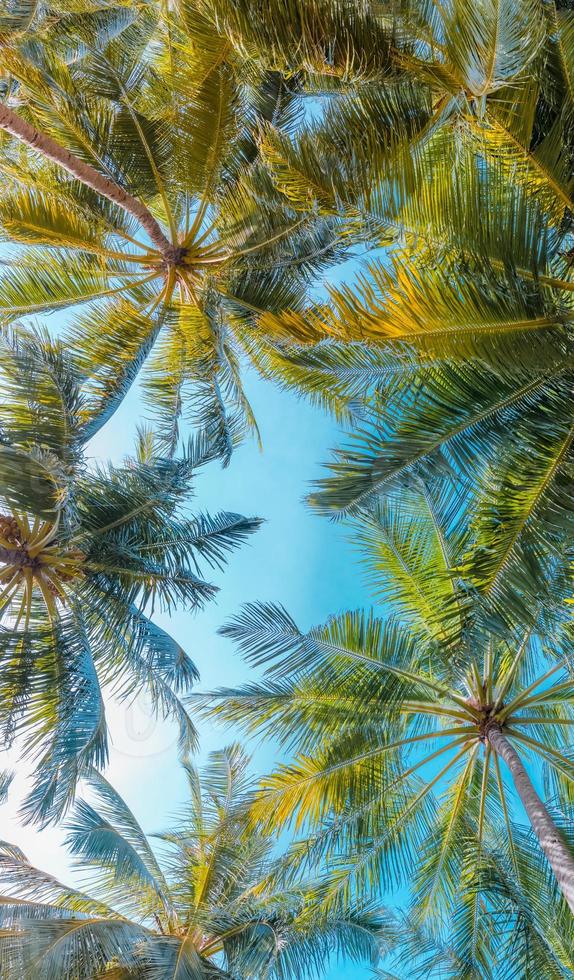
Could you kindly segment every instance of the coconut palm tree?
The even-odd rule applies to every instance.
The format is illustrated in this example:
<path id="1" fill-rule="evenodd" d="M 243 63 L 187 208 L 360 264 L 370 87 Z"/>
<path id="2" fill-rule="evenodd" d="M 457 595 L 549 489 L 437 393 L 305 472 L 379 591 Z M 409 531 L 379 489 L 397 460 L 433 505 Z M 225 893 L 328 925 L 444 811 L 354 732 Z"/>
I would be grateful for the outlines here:
<path id="1" fill-rule="evenodd" d="M 302 306 L 308 280 L 343 249 L 333 220 L 312 213 L 301 216 L 274 187 L 258 159 L 256 134 L 263 121 L 273 119 L 280 128 L 293 126 L 299 116 L 298 82 L 250 65 L 191 3 L 106 6 L 87 4 L 85 19 L 72 8 L 71 17 L 38 16 L 34 30 L 0 51 L 5 93 L 0 106 L 0 166 L 5 184 L 0 210 L 0 224 L 11 245 L 0 280 L 0 311 L 5 319 L 50 311 L 74 313 L 68 336 L 92 382 L 92 395 L 107 412 L 98 412 L 98 426 L 114 411 L 153 348 L 144 385 L 168 448 L 176 447 L 183 408 L 218 436 L 223 455 L 227 457 L 244 424 L 254 422 L 240 382 L 238 359 L 257 338 L 256 317 L 263 311 Z"/>
<path id="2" fill-rule="evenodd" d="M 397 30 L 388 58 L 400 71 L 356 80 L 355 89 L 330 103 L 322 118 L 293 136 L 266 127 L 261 147 L 276 182 L 302 214 L 310 201 L 325 214 L 344 214 L 351 225 L 363 222 L 367 244 L 384 249 L 349 286 L 331 289 L 328 301 L 305 311 L 263 316 L 260 323 L 352 340 L 290 349 L 286 358 L 273 344 L 260 350 L 263 369 L 280 374 L 286 387 L 304 390 L 322 404 L 330 404 L 341 414 L 370 397 L 372 410 L 363 413 L 357 432 L 337 454 L 311 500 L 323 513 L 354 513 L 424 464 L 432 470 L 441 461 L 475 475 L 478 495 L 485 490 L 500 521 L 492 521 L 488 546 L 498 551 L 501 573 L 508 561 L 525 565 L 538 560 L 531 541 L 541 527 L 550 538 L 557 527 L 571 537 L 574 417 L 572 413 L 572 235 L 574 147 L 572 141 L 574 55 L 571 13 L 560 4 L 486 2 L 406 4 L 394 13 Z M 496 590 L 500 576 L 493 564 L 494 582 L 484 581 L 484 588 Z M 219 0 L 215 8 L 233 6 Z"/>
<path id="3" fill-rule="evenodd" d="M 204 437 L 192 441 L 182 459 L 164 458 L 146 433 L 140 435 L 138 455 L 120 465 L 92 466 L 84 451 L 90 425 L 84 409 L 81 381 L 59 343 L 53 342 L 44 334 L 24 333 L 0 338 L 1 432 L 2 487 L 0 494 L 0 717 L 5 745 L 18 736 L 25 736 L 25 751 L 37 760 L 34 787 L 23 812 L 29 818 L 45 820 L 61 814 L 73 797 L 76 782 L 84 765 L 103 765 L 107 754 L 107 731 L 102 685 L 110 685 L 118 698 L 127 699 L 147 689 L 157 712 L 175 717 L 181 726 L 182 747 L 188 749 L 195 739 L 193 726 L 179 698 L 197 680 L 196 668 L 178 643 L 148 617 L 155 604 L 169 610 L 179 603 L 196 610 L 218 591 L 200 576 L 202 566 L 223 567 L 228 553 L 243 542 L 258 526 L 260 521 L 229 513 L 191 515 L 186 509 L 195 469 L 215 455 Z"/>
<path id="4" fill-rule="evenodd" d="M 500 620 L 467 577 L 468 558 L 479 546 L 465 525 L 464 486 L 414 482 L 373 511 L 356 529 L 385 616 L 347 611 L 304 633 L 281 606 L 259 602 L 250 604 L 222 632 L 236 640 L 252 665 L 268 664 L 269 677 L 257 683 L 204 696 L 209 713 L 238 724 L 249 733 L 268 733 L 297 754 L 264 781 L 254 813 L 270 827 L 306 828 L 312 836 L 295 849 L 293 861 L 327 858 L 338 873 L 323 900 L 344 905 L 351 895 L 410 882 L 419 916 L 449 916 L 456 898 L 464 856 L 463 844 L 469 824 L 480 851 L 485 834 L 504 826 L 511 860 L 515 860 L 512 816 L 524 811 L 567 903 L 574 910 L 574 856 L 542 796 L 560 806 L 568 805 L 574 776 L 568 734 L 574 719 L 571 665 L 572 621 L 564 599 L 571 587 L 569 569 L 555 565 L 553 591 L 524 594 L 514 602 L 514 626 Z"/>
<path id="5" fill-rule="evenodd" d="M 345 915 L 324 915 L 313 908 L 315 884 L 308 882 L 291 889 L 274 889 L 270 883 L 274 841 L 251 824 L 248 810 L 254 792 L 247 775 L 248 758 L 237 744 L 211 755 L 201 778 L 191 765 L 185 764 L 189 798 L 175 828 L 157 837 L 162 849 L 154 848 L 127 805 L 101 775 L 94 773 L 88 783 L 96 795 L 95 805 L 79 800 L 70 824 L 68 846 L 90 882 L 95 898 L 70 888 L 30 865 L 18 848 L 4 844 L 0 858 L 0 878 L 2 890 L 0 956 L 5 980 L 24 980 L 35 975 L 43 980 L 80 980 L 99 976 L 150 980 L 161 977 L 194 978 L 213 977 L 266 978 L 319 976 L 333 954 L 375 962 L 386 935 L 384 918 L 374 909 L 350 907 Z"/>

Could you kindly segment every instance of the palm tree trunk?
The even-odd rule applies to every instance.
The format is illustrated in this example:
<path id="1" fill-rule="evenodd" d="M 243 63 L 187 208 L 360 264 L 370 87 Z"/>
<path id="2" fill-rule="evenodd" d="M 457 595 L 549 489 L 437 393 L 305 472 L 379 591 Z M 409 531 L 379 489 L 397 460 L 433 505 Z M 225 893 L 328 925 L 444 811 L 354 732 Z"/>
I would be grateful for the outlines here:
<path id="1" fill-rule="evenodd" d="M 490 723 L 486 730 L 486 735 L 491 746 L 508 766 L 517 792 L 524 806 L 533 830 L 546 857 L 553 871 L 559 886 L 573 914 L 574 914 L 574 857 L 564 840 L 559 830 L 535 789 L 518 754 L 506 737 L 497 723 Z"/>
<path id="2" fill-rule="evenodd" d="M 81 160 L 63 147 L 48 135 L 41 132 L 4 104 L 0 104 L 0 128 L 7 132 L 60 166 L 84 184 L 114 203 L 137 219 L 148 235 L 150 239 L 169 264 L 174 264 L 178 251 L 176 246 L 170 242 L 153 216 L 144 205 L 113 181 L 103 176 L 89 164 Z"/>

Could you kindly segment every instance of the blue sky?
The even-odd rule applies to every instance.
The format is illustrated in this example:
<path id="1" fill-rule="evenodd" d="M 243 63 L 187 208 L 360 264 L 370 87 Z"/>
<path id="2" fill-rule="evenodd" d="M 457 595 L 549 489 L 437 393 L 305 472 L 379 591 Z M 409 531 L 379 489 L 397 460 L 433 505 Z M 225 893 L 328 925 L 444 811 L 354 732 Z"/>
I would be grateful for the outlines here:
<path id="1" fill-rule="evenodd" d="M 214 511 L 224 509 L 265 518 L 266 523 L 247 545 L 233 555 L 225 572 L 211 576 L 222 588 L 217 600 L 196 616 L 181 610 L 171 617 L 156 615 L 192 656 L 201 671 L 201 689 L 238 683 L 254 676 L 237 655 L 230 641 L 216 633 L 219 626 L 247 600 L 280 600 L 304 628 L 344 608 L 354 608 L 370 602 L 347 528 L 314 515 L 302 501 L 311 480 L 317 476 L 339 434 L 334 421 L 318 410 L 248 373 L 244 381 L 260 426 L 264 447 L 262 453 L 252 440 L 238 448 L 227 470 L 211 463 L 198 476 L 195 509 Z M 134 810 L 147 832 L 163 829 L 185 798 L 185 785 L 177 766 L 176 733 L 171 725 L 152 720 L 144 704 L 131 707 L 110 705 L 108 712 L 113 744 L 108 776 Z M 71 869 L 62 842 L 64 834 L 60 828 L 39 832 L 19 824 L 16 808 L 25 786 L 24 766 L 20 766 L 15 790 L 7 807 L 3 808 L 1 837 L 20 845 L 32 862 L 66 880 L 76 879 L 77 872 Z M 94 458 L 118 460 L 131 449 L 141 407 L 135 390 L 89 447 Z M 212 750 L 232 740 L 233 732 L 208 724 L 202 724 L 200 762 Z M 339 964 L 329 973 L 328 980 L 361 980 L 371 976 L 370 970 Z M 255 763 L 258 771 L 270 768 L 278 755 L 276 745 L 257 746 Z"/>

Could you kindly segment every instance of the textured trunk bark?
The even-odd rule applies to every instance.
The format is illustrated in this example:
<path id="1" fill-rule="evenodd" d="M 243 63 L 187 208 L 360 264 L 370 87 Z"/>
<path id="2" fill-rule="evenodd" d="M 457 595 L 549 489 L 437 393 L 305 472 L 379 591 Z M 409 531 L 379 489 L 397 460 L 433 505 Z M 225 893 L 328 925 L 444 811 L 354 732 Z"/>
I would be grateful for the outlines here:
<path id="1" fill-rule="evenodd" d="M 164 257 L 168 263 L 173 264 L 177 257 L 178 250 L 163 233 L 159 224 L 143 204 L 111 180 L 103 176 L 90 165 L 76 157 L 49 136 L 38 130 L 5 105 L 0 104 L 0 128 L 4 130 L 56 163 L 84 184 L 114 203 L 137 219 L 145 230 L 152 242 Z"/>
<path id="2" fill-rule="evenodd" d="M 486 734 L 490 745 L 505 762 L 510 770 L 514 785 L 524 806 L 532 827 L 555 875 L 559 886 L 573 914 L 574 914 L 574 857 L 564 841 L 558 828 L 537 793 L 518 754 L 503 733 L 499 724 L 491 724 L 487 727 Z"/>

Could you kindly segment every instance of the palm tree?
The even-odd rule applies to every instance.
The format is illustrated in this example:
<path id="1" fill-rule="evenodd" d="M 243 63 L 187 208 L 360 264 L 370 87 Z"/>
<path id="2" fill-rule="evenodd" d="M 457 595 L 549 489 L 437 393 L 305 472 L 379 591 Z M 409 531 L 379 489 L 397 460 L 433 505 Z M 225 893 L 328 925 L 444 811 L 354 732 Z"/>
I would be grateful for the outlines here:
<path id="1" fill-rule="evenodd" d="M 12 245 L 0 279 L 0 309 L 5 319 L 54 310 L 75 314 L 68 335 L 92 384 L 92 395 L 99 402 L 98 427 L 115 409 L 154 348 L 144 386 L 170 451 L 177 445 L 179 420 L 184 409 L 217 434 L 223 455 L 227 457 L 244 424 L 255 424 L 241 387 L 238 358 L 256 344 L 258 313 L 302 306 L 309 278 L 343 250 L 333 219 L 310 213 L 300 216 L 272 184 L 258 157 L 257 128 L 270 118 L 281 128 L 293 126 L 299 117 L 298 81 L 250 65 L 191 3 L 86 8 L 85 17 L 37 18 L 33 31 L 0 51 L 5 96 L 0 106 L 0 167 L 6 183 L 0 206 L 0 224 Z"/>
<path id="2" fill-rule="evenodd" d="M 355 513 L 423 465 L 432 472 L 439 462 L 475 474 L 478 495 L 485 490 L 492 505 L 488 546 L 498 552 L 498 566 L 483 587 L 496 593 L 506 563 L 536 563 L 539 535 L 572 537 L 570 487 L 573 463 L 574 423 L 572 404 L 572 235 L 574 146 L 572 136 L 574 58 L 570 12 L 553 3 L 405 4 L 395 15 L 397 28 L 389 58 L 396 69 L 381 78 L 357 76 L 353 90 L 331 103 L 321 118 L 293 136 L 266 127 L 262 147 L 278 185 L 302 214 L 311 201 L 324 215 L 345 213 L 351 228 L 362 222 L 367 245 L 384 249 L 347 288 L 331 288 L 328 302 L 290 313 L 262 316 L 260 323 L 354 341 L 322 343 L 318 348 L 291 348 L 287 357 L 277 357 L 273 346 L 260 352 L 265 368 L 281 375 L 284 383 L 343 413 L 368 397 L 372 403 L 347 445 L 339 449 L 311 501 L 327 514 Z"/>
<path id="3" fill-rule="evenodd" d="M 107 755 L 107 729 L 101 685 L 108 685 L 119 699 L 132 698 L 138 690 L 147 689 L 157 712 L 174 717 L 181 725 L 182 748 L 188 750 L 195 738 L 194 728 L 179 698 L 197 679 L 197 670 L 181 646 L 148 617 L 155 604 L 170 610 L 178 603 L 197 609 L 218 591 L 199 576 L 202 566 L 223 567 L 228 553 L 255 531 L 261 522 L 231 513 L 190 515 L 185 509 L 195 469 L 215 455 L 203 436 L 191 443 L 182 459 L 163 458 L 148 435 L 141 433 L 137 457 L 117 466 L 90 466 L 84 450 L 92 416 L 86 416 L 81 381 L 59 343 L 35 333 L 0 338 L 1 434 L 0 460 L 4 466 L 0 503 L 0 717 L 5 744 L 25 734 L 25 749 L 37 762 L 34 786 L 24 810 L 26 817 L 44 820 L 58 816 L 72 800 L 77 779 L 86 765 L 103 766 Z"/>
<path id="4" fill-rule="evenodd" d="M 304 634 L 281 606 L 253 602 L 222 631 L 237 641 L 252 665 L 269 664 L 270 679 L 199 698 L 209 711 L 253 733 L 269 732 L 297 754 L 264 781 L 254 814 L 275 831 L 288 823 L 313 835 L 294 850 L 293 863 L 326 858 L 337 871 L 332 888 L 323 896 L 328 905 L 346 902 L 351 895 L 410 882 L 420 917 L 450 915 L 461 875 L 468 826 L 481 849 L 484 835 L 503 825 L 512 862 L 516 861 L 512 815 L 524 811 L 568 905 L 574 912 L 574 856 L 541 796 L 540 778 L 544 774 L 546 795 L 560 807 L 569 803 L 574 772 L 569 745 L 569 727 L 574 721 L 571 664 L 572 621 L 564 599 L 570 588 L 570 574 L 556 566 L 552 593 L 516 594 L 513 626 L 501 622 L 465 574 L 469 557 L 479 545 L 465 525 L 464 488 L 435 480 L 432 484 L 412 483 L 374 510 L 356 527 L 385 617 L 363 612 L 345 612 Z"/>
<path id="5" fill-rule="evenodd" d="M 96 795 L 95 806 L 79 800 L 70 827 L 68 844 L 83 872 L 87 872 L 97 898 L 71 889 L 30 865 L 18 848 L 4 844 L 0 858 L 0 877 L 2 890 L 0 956 L 5 980 L 24 980 L 35 975 L 43 980 L 81 980 L 97 976 L 147 979 L 212 977 L 267 978 L 319 976 L 333 954 L 375 962 L 385 937 L 385 922 L 375 910 L 350 908 L 345 915 L 325 915 L 314 910 L 314 883 L 302 883 L 297 888 L 275 890 L 270 883 L 274 841 L 250 823 L 248 810 L 254 792 L 245 772 L 249 760 L 238 745 L 211 755 L 202 777 L 186 763 L 189 798 L 178 824 L 167 833 L 156 835 L 163 847 L 157 854 L 127 805 L 103 777 L 95 772 L 88 780 Z"/>

